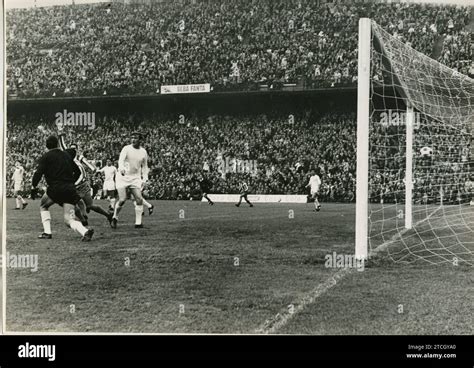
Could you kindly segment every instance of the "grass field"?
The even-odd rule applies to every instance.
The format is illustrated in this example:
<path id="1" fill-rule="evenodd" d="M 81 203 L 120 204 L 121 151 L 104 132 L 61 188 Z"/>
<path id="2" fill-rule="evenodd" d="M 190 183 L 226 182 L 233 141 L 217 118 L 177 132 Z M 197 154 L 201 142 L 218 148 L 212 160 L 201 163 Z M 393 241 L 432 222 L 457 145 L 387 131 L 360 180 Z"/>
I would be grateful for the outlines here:
<path id="1" fill-rule="evenodd" d="M 39 201 L 34 201 L 23 211 L 13 211 L 14 202 L 9 200 L 7 214 L 7 249 L 10 254 L 38 254 L 38 271 L 9 267 L 7 275 L 7 331 L 66 332 L 204 333 L 376 334 L 473 334 L 472 309 L 474 302 L 474 278 L 471 266 L 445 263 L 436 266 L 419 262 L 407 265 L 394 263 L 383 253 L 362 271 L 325 267 L 325 255 L 334 253 L 354 254 L 355 206 L 351 204 L 324 204 L 321 212 L 315 213 L 311 204 L 257 204 L 252 208 L 242 205 L 239 209 L 231 204 L 208 205 L 200 202 L 168 201 L 154 201 L 155 213 L 144 218 L 145 229 L 133 229 L 133 206 L 128 202 L 121 215 L 118 229 L 112 230 L 103 218 L 95 214 L 90 215 L 90 226 L 96 230 L 92 243 L 85 243 L 61 222 L 61 209 L 55 205 L 52 209 L 53 240 L 38 240 L 37 236 L 42 230 L 39 215 Z"/>

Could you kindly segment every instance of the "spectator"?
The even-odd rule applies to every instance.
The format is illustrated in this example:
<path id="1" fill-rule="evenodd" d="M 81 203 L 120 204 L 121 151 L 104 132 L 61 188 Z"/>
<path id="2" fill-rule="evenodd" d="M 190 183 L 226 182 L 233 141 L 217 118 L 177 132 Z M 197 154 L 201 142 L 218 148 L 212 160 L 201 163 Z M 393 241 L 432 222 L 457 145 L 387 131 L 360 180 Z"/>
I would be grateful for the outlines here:
<path id="1" fill-rule="evenodd" d="M 189 117 L 184 125 L 166 116 L 150 115 L 115 116 L 109 115 L 100 117 L 94 130 L 76 130 L 67 138 L 76 141 L 86 157 L 96 161 L 117 160 L 121 148 L 127 141 L 129 132 L 135 129 L 140 130 L 145 138 L 144 145 L 149 153 L 150 182 L 147 188 L 149 198 L 168 199 L 190 199 L 197 191 L 197 183 L 194 179 L 200 171 L 207 170 L 215 193 L 237 193 L 239 180 L 244 176 L 254 192 L 265 194 L 306 194 L 305 188 L 311 168 L 319 168 L 322 180 L 322 201 L 355 201 L 355 175 L 356 125 L 355 114 L 336 113 L 319 116 L 305 113 L 292 123 L 284 116 L 253 115 L 213 116 L 209 118 Z M 418 154 L 415 159 L 415 201 L 422 201 L 427 194 L 430 201 L 434 201 L 441 191 L 446 192 L 446 200 L 453 201 L 462 193 L 468 175 L 470 135 L 466 130 L 461 134 L 454 128 L 438 125 L 432 121 L 422 120 L 419 129 L 415 135 L 415 152 L 427 144 L 434 149 L 434 155 L 430 158 L 423 158 Z M 404 150 L 403 127 L 374 124 L 370 137 L 370 200 L 376 202 L 401 202 L 404 198 Z M 45 138 L 36 128 L 38 123 L 53 129 L 53 125 L 37 115 L 30 118 L 18 117 L 8 123 L 7 171 L 12 172 L 15 161 L 20 161 L 26 169 L 25 183 L 29 184 L 37 160 L 43 153 L 37 142 Z M 251 162 L 252 169 L 244 172 L 234 169 L 239 161 Z M 223 165 L 227 158 L 229 165 Z"/>
<path id="2" fill-rule="evenodd" d="M 57 96 L 88 96 L 126 94 L 153 94 L 164 84 L 210 83 L 215 91 L 233 89 L 253 89 L 261 83 L 266 83 L 273 88 L 280 88 L 283 83 L 301 83 L 310 88 L 344 85 L 356 82 L 357 68 L 357 40 L 358 18 L 369 16 L 390 32 L 424 54 L 431 55 L 438 37 L 446 37 L 440 60 L 461 72 L 468 74 L 473 55 L 469 35 L 464 27 L 469 23 L 470 9 L 465 7 L 367 2 L 320 5 L 314 0 L 275 0 L 270 2 L 245 0 L 231 1 L 159 2 L 151 6 L 146 4 L 72 5 L 8 10 L 7 15 L 7 94 L 22 97 Z"/>

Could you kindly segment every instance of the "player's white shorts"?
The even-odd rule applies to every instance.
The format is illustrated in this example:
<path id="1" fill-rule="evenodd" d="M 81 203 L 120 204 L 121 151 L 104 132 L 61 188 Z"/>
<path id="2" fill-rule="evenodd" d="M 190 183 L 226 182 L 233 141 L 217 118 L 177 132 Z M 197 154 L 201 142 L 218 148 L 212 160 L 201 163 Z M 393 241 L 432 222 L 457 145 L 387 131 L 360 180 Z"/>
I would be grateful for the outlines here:
<path id="1" fill-rule="evenodd" d="M 23 189 L 23 182 L 14 182 L 14 190 L 15 192 L 22 191 Z"/>
<path id="2" fill-rule="evenodd" d="M 108 180 L 110 181 L 104 181 L 103 186 L 103 190 L 108 191 L 114 191 L 116 188 L 115 182 L 112 180 Z"/>
<path id="3" fill-rule="evenodd" d="M 318 195 L 319 195 L 319 188 L 315 189 L 311 188 L 311 196 Z"/>
<path id="4" fill-rule="evenodd" d="M 123 176 L 119 174 L 119 175 L 116 176 L 116 186 L 117 190 L 125 188 L 136 189 L 142 189 L 142 179 L 138 176 L 133 176 L 127 175 Z"/>

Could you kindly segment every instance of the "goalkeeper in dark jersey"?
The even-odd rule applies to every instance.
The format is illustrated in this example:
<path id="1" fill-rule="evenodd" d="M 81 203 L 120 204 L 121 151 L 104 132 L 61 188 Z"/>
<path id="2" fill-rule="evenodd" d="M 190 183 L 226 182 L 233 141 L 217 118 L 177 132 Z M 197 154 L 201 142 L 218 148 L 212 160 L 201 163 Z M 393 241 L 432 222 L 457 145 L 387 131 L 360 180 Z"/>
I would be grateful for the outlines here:
<path id="1" fill-rule="evenodd" d="M 243 198 L 251 208 L 254 205 L 249 201 L 247 196 L 249 191 L 249 189 L 248 185 L 245 181 L 241 181 L 239 187 L 240 196 L 239 201 L 235 206 L 239 207 L 242 201 Z"/>
<path id="2" fill-rule="evenodd" d="M 80 174 L 78 168 L 69 154 L 59 149 L 59 145 L 58 138 L 54 136 L 49 136 L 46 141 L 47 152 L 40 158 L 37 169 L 33 177 L 32 184 L 32 197 L 34 197 L 40 180 L 44 175 L 47 185 L 47 191 L 43 197 L 40 212 L 43 225 L 45 231 L 39 237 L 43 239 L 51 239 L 51 217 L 49 212 L 49 208 L 52 204 L 56 203 L 63 207 L 64 211 L 64 221 L 69 227 L 81 235 L 83 241 L 90 241 L 95 230 L 86 228 L 75 218 L 75 207 L 81 199 L 77 192 L 74 182 Z"/>
<path id="3" fill-rule="evenodd" d="M 204 198 L 208 201 L 209 205 L 214 205 L 214 203 L 208 196 L 208 194 L 212 187 L 212 184 L 210 180 L 203 174 L 201 174 L 197 179 L 201 192 L 203 198 Z"/>

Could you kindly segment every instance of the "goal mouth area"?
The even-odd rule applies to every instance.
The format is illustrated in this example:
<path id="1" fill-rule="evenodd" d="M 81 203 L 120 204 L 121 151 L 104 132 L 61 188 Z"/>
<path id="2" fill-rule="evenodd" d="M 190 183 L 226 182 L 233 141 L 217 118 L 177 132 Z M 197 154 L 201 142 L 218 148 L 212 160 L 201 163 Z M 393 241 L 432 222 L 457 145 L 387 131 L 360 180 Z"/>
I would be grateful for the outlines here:
<path id="1" fill-rule="evenodd" d="M 397 215 L 398 211 L 404 205 L 396 204 L 387 206 L 371 204 L 369 243 L 371 254 L 381 260 L 386 260 L 393 263 L 404 264 L 424 264 L 432 265 L 449 264 L 463 266 L 474 266 L 474 207 L 468 204 L 458 205 L 438 205 L 434 204 L 413 206 L 413 217 L 414 221 L 412 229 L 406 229 L 404 225 L 404 219 Z"/>
<path id="2" fill-rule="evenodd" d="M 468 204 L 474 200 L 474 184 L 471 161 L 474 111 L 472 104 L 474 94 L 474 80 L 416 50 L 400 35 L 387 32 L 373 20 L 361 17 L 359 24 L 357 146 L 357 189 L 356 242 L 355 253 L 358 258 L 373 258 L 375 265 L 379 260 L 402 264 L 426 264 L 433 265 L 446 264 L 474 266 L 474 207 Z"/>

